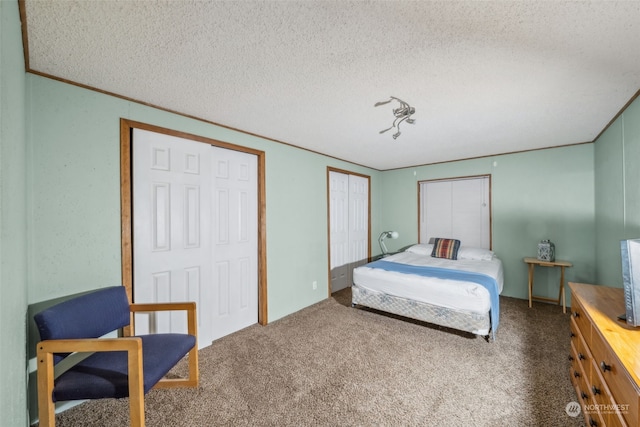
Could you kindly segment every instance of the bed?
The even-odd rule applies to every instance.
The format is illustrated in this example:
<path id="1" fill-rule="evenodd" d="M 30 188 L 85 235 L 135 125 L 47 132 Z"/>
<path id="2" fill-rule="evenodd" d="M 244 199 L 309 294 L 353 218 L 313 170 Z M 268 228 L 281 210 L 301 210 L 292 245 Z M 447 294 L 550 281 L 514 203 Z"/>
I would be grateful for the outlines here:
<path id="1" fill-rule="evenodd" d="M 501 260 L 490 250 L 460 246 L 460 242 L 451 239 L 438 239 L 432 244 L 416 244 L 404 251 L 358 267 L 353 270 L 352 307 L 362 306 L 483 336 L 494 339 L 499 323 L 499 296 L 503 288 L 503 269 Z M 453 245 L 457 242 L 457 248 L 448 247 L 446 251 L 442 251 L 441 240 Z"/>

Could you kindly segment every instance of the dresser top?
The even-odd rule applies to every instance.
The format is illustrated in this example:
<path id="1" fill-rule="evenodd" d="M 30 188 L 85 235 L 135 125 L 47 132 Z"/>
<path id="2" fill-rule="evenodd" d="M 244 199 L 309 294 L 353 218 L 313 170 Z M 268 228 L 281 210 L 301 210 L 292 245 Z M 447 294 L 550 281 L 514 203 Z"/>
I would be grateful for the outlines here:
<path id="1" fill-rule="evenodd" d="M 636 384 L 640 386 L 640 327 L 634 327 L 627 325 L 625 321 L 617 320 L 618 315 L 625 314 L 624 289 L 577 283 L 569 283 L 572 293 L 572 298 L 578 298 L 591 322 L 595 326 L 617 356 Z"/>

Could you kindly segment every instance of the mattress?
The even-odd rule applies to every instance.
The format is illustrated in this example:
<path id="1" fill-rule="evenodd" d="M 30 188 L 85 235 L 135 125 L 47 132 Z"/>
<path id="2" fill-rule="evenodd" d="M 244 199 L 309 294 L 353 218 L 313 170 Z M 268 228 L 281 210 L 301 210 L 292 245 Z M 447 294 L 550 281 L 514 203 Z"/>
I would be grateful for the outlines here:
<path id="1" fill-rule="evenodd" d="M 462 310 L 475 313 L 487 313 L 491 307 L 489 291 L 478 283 L 428 277 L 383 270 L 378 268 L 372 268 L 365 265 L 354 269 L 353 274 L 353 281 L 357 286 L 385 294 L 456 310 Z M 474 260 L 468 259 L 448 260 L 410 252 L 402 252 L 384 258 L 385 261 L 421 266 L 429 266 L 475 272 L 487 275 L 495 279 L 498 285 L 498 293 L 502 293 L 503 285 L 503 268 L 500 259 L 494 257 L 489 260 Z"/>

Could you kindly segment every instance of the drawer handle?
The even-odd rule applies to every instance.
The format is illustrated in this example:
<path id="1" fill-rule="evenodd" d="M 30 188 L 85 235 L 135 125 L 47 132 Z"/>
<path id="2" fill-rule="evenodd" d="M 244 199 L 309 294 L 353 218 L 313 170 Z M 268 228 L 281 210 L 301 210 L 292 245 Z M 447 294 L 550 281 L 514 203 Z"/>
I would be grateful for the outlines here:
<path id="1" fill-rule="evenodd" d="M 569 355 L 568 358 L 569 361 L 573 361 L 574 359 L 572 355 Z"/>
<path id="2" fill-rule="evenodd" d="M 579 316 L 579 312 L 575 311 L 572 313 L 574 318 L 578 318 Z"/>
<path id="3" fill-rule="evenodd" d="M 592 391 L 594 395 L 597 395 L 601 393 L 600 389 L 595 386 L 592 386 Z"/>
<path id="4" fill-rule="evenodd" d="M 603 372 L 610 371 L 611 371 L 611 365 L 606 364 L 603 360 L 600 364 L 600 366 Z"/>
<path id="5" fill-rule="evenodd" d="M 581 392 L 581 397 L 584 401 L 585 400 L 588 398 L 588 394 L 586 392 L 582 391 Z"/>
<path id="6" fill-rule="evenodd" d="M 580 377 L 580 373 L 578 371 L 574 371 L 574 376 L 575 378 L 579 378 Z"/>
<path id="7" fill-rule="evenodd" d="M 578 356 L 579 360 L 586 360 L 585 356 L 581 353 L 579 353 Z"/>
<path id="8" fill-rule="evenodd" d="M 589 423 L 590 427 L 597 427 L 598 425 L 598 424 L 593 418 L 589 417 Z"/>

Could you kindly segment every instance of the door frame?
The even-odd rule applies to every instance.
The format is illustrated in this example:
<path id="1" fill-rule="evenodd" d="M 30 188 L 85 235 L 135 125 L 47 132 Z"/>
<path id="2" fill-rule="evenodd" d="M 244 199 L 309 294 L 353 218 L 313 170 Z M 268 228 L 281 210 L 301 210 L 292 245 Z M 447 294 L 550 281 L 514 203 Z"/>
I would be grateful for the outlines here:
<path id="1" fill-rule="evenodd" d="M 121 233 L 122 283 L 126 290 L 129 300 L 133 303 L 133 262 L 132 195 L 132 136 L 134 128 L 192 140 L 214 146 L 256 155 L 257 157 L 258 199 L 257 203 L 258 231 L 258 323 L 265 326 L 268 322 L 267 301 L 266 225 L 265 152 L 192 134 L 121 118 L 120 123 L 120 153 Z"/>
<path id="2" fill-rule="evenodd" d="M 327 261 L 328 281 L 327 290 L 329 299 L 331 296 L 331 218 L 331 209 L 330 202 L 331 198 L 330 193 L 330 173 L 335 172 L 345 174 L 358 176 L 367 179 L 368 183 L 368 214 L 367 212 L 368 218 L 368 253 L 367 255 L 370 260 L 371 256 L 371 176 L 342 169 L 327 166 L 326 175 L 326 179 L 327 191 L 326 195 L 327 199 L 327 250 L 328 257 Z"/>

